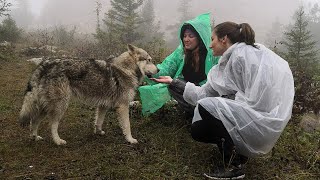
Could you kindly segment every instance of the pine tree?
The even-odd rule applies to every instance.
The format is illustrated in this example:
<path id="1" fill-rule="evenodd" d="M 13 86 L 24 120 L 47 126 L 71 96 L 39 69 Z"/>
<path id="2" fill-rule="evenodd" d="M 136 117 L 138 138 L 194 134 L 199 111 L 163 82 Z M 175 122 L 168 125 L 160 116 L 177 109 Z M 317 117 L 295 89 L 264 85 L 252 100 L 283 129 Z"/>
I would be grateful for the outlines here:
<path id="1" fill-rule="evenodd" d="M 137 31 L 138 28 L 141 23 L 141 21 L 140 17 L 138 13 L 138 8 L 142 5 L 143 1 L 141 0 L 111 0 L 111 4 L 112 8 L 110 9 L 106 15 L 107 17 L 104 21 L 105 24 L 108 28 L 110 33 L 115 33 L 120 35 L 120 39 L 123 43 L 127 44 L 128 43 L 132 43 L 140 38 L 141 36 Z"/>
<path id="2" fill-rule="evenodd" d="M 192 0 L 180 0 L 180 2 L 177 9 L 180 14 L 178 22 L 175 23 L 171 25 L 167 26 L 167 30 L 171 31 L 171 35 L 169 43 L 169 46 L 173 47 L 171 48 L 178 46 L 176 45 L 180 43 L 179 42 L 178 32 L 180 29 L 180 25 L 181 27 L 182 23 L 190 19 L 192 19 L 193 15 L 191 14 L 190 5 L 190 4 Z"/>
<path id="3" fill-rule="evenodd" d="M 276 20 L 272 23 L 270 31 L 267 34 L 267 38 L 265 42 L 266 46 L 273 50 L 273 51 L 277 51 L 278 47 L 279 44 L 282 43 L 282 39 L 284 28 L 283 30 L 283 26 L 280 22 L 278 18 L 276 18 Z"/>
<path id="4" fill-rule="evenodd" d="M 165 47 L 164 33 L 160 31 L 160 21 L 156 22 L 156 18 L 154 8 L 154 0 L 146 0 L 142 8 L 141 13 L 142 22 L 139 29 L 137 30 L 141 33 L 142 37 L 140 41 L 139 39 L 139 46 L 140 46 L 148 52 L 156 63 L 160 63 L 164 58 L 167 54 L 166 49 L 167 51 L 166 45 Z"/>
<path id="5" fill-rule="evenodd" d="M 192 0 L 180 0 L 180 6 L 178 8 L 178 12 L 180 12 L 180 22 L 183 22 L 192 18 L 190 7 L 190 4 Z"/>
<path id="6" fill-rule="evenodd" d="M 320 21 L 320 9 L 319 4 L 315 3 L 310 10 L 310 21 L 315 23 L 319 23 Z"/>
<path id="7" fill-rule="evenodd" d="M 319 31 L 320 27 L 320 6 L 316 3 L 314 4 L 313 4 L 310 10 L 309 14 L 310 22 L 309 27 L 310 25 L 310 30 L 314 36 L 315 37 L 313 38 L 318 40 L 317 45 L 318 48 L 320 48 L 320 35 Z"/>
<path id="8" fill-rule="evenodd" d="M 11 16 L 9 16 L 1 22 L 3 23 L 1 24 L 0 25 L 0 42 L 2 41 L 17 42 L 21 37 L 22 29 L 18 28 L 15 21 L 14 20 Z"/>
<path id="9" fill-rule="evenodd" d="M 159 38 L 163 39 L 164 33 L 159 31 L 160 27 L 160 22 L 156 22 L 156 20 L 154 8 L 154 0 L 146 0 L 142 8 L 141 13 L 142 22 L 140 27 L 139 30 L 143 36 L 143 40 L 142 38 L 141 41 L 146 41 L 144 42 L 153 41 L 151 40 L 155 38 Z"/>
<path id="10" fill-rule="evenodd" d="M 317 113 L 319 112 L 320 102 L 319 71 L 319 60 L 317 56 L 316 41 L 313 40 L 311 32 L 308 29 L 308 24 L 309 22 L 303 7 L 299 7 L 294 16 L 295 22 L 293 26 L 284 33 L 285 37 L 283 43 L 287 49 L 287 52 L 284 53 L 289 63 L 292 70 L 295 82 L 295 95 L 294 112 L 298 113 L 302 113 L 310 111 Z"/>
<path id="11" fill-rule="evenodd" d="M 111 0 L 111 8 L 105 13 L 105 17 L 102 20 L 103 23 L 100 29 L 100 25 L 97 26 L 96 34 L 93 34 L 98 41 L 98 46 L 101 51 L 101 55 L 106 56 L 119 54 L 125 50 L 126 50 L 126 45 L 130 43 L 134 43 L 143 36 L 138 32 L 138 28 L 142 21 L 138 13 L 138 8 L 142 5 L 143 1 L 141 0 Z"/>
<path id="12" fill-rule="evenodd" d="M 0 17 L 3 16 L 8 15 L 7 12 L 9 11 L 9 7 L 13 4 L 10 3 L 9 4 L 7 0 L 0 0 Z"/>
<path id="13" fill-rule="evenodd" d="M 301 69 L 307 72 L 312 72 L 312 69 L 317 62 L 317 50 L 315 49 L 316 41 L 312 41 L 312 36 L 310 30 L 308 30 L 308 24 L 309 22 L 302 6 L 295 13 L 295 22 L 291 29 L 290 29 L 284 33 L 286 39 L 283 42 L 287 49 L 286 55 L 294 69 Z"/>
<path id="14" fill-rule="evenodd" d="M 96 5 L 95 9 L 97 22 L 96 29 L 97 32 L 101 30 L 100 18 L 100 14 L 102 6 L 101 2 L 97 1 L 96 0 Z"/>

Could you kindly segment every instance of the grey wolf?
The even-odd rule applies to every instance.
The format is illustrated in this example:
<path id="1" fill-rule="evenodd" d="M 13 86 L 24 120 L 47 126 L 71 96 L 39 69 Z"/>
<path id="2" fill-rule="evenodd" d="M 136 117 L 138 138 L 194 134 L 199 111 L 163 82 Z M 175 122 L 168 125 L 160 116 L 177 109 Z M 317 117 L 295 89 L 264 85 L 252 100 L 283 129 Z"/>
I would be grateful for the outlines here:
<path id="1" fill-rule="evenodd" d="M 60 138 L 58 132 L 59 122 L 63 116 L 67 108 L 71 98 L 75 97 L 86 103 L 97 107 L 94 125 L 94 133 L 104 135 L 105 133 L 102 129 L 103 122 L 108 109 L 113 108 L 116 110 L 120 126 L 127 141 L 131 143 L 137 143 L 138 141 L 132 137 L 131 133 L 129 117 L 129 104 L 134 98 L 136 89 L 142 81 L 145 75 L 149 76 L 157 73 L 157 68 L 151 61 L 150 55 L 144 50 L 132 45 L 127 45 L 128 51 L 123 53 L 119 56 L 115 57 L 111 60 L 96 60 L 56 59 L 52 60 L 48 59 L 43 60 L 34 71 L 28 84 L 19 119 L 20 124 L 24 127 L 30 125 L 31 133 L 31 137 L 36 141 L 42 139 L 38 134 L 38 128 L 41 120 L 47 117 L 50 122 L 52 138 L 57 145 L 63 145 L 67 142 Z"/>

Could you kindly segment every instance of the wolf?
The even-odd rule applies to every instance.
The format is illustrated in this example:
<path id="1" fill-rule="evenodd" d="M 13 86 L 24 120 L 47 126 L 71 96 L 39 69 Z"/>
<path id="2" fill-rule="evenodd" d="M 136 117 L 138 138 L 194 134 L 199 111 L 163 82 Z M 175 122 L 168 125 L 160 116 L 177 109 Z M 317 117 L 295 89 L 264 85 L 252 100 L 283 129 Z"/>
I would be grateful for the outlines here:
<path id="1" fill-rule="evenodd" d="M 111 108 L 115 109 L 117 113 L 119 123 L 126 140 L 133 144 L 139 142 L 132 137 L 129 118 L 129 104 L 135 97 L 136 89 L 143 80 L 145 76 L 149 76 L 157 73 L 158 69 L 152 62 L 151 56 L 144 50 L 128 43 L 127 51 L 116 57 L 111 60 L 59 59 L 46 59 L 41 62 L 34 71 L 28 83 L 22 107 L 20 112 L 19 121 L 22 127 L 30 126 L 32 140 L 33 139 L 37 141 L 43 139 L 38 134 L 38 128 L 41 120 L 47 117 L 50 121 L 51 133 L 54 143 L 58 145 L 63 145 L 67 142 L 60 138 L 58 132 L 59 121 L 61 120 L 67 108 L 71 98 L 75 97 L 87 104 L 97 107 L 94 125 L 94 133 L 104 135 L 105 133 L 102 129 L 102 127 L 107 110 Z"/>

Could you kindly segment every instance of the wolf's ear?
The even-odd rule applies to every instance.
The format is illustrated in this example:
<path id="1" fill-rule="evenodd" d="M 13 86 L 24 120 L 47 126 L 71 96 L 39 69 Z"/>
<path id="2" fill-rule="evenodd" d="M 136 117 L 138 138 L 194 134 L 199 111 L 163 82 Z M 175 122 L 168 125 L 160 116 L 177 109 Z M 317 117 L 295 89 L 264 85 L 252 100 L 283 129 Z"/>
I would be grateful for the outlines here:
<path id="1" fill-rule="evenodd" d="M 130 52 L 134 52 L 136 48 L 137 49 L 138 48 L 133 45 L 129 44 L 128 43 L 127 47 Z"/>

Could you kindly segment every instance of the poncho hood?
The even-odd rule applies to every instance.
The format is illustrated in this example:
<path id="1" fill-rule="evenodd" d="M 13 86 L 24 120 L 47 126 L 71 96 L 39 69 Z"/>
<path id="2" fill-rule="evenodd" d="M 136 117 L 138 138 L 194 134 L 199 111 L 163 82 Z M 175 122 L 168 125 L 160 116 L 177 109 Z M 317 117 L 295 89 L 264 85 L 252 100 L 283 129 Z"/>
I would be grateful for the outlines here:
<path id="1" fill-rule="evenodd" d="M 180 37 L 181 37 L 181 34 L 184 26 L 188 24 L 189 24 L 197 31 L 207 50 L 207 51 L 213 53 L 211 52 L 212 50 L 208 47 L 210 47 L 211 39 L 211 30 L 212 32 L 210 18 L 210 13 L 204 13 L 206 14 L 202 14 L 193 19 L 187 21 L 180 27 L 179 36 Z M 182 39 L 180 38 L 180 45 L 182 46 Z"/>

